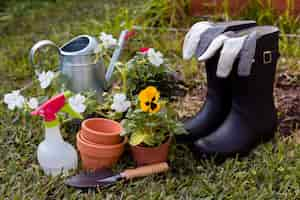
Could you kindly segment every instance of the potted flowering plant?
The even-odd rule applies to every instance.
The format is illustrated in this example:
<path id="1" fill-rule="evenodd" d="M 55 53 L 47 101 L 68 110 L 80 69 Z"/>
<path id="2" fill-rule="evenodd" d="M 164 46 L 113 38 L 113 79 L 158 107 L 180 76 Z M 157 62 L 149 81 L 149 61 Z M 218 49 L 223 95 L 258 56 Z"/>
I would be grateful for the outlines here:
<path id="1" fill-rule="evenodd" d="M 121 74 L 122 80 L 122 86 L 123 92 L 127 94 L 128 98 L 131 99 L 141 90 L 149 85 L 152 85 L 156 87 L 161 91 L 161 96 L 169 98 L 175 96 L 185 90 L 183 85 L 183 81 L 179 79 L 176 73 L 171 67 L 167 60 L 160 51 L 156 50 L 152 48 L 141 48 L 132 59 L 127 62 L 123 64 L 119 64 L 117 68 Z"/>
<path id="2" fill-rule="evenodd" d="M 173 114 L 171 109 L 167 106 L 167 102 L 160 100 L 160 92 L 153 86 L 148 86 L 139 93 L 136 101 L 135 108 L 128 111 L 124 120 L 123 123 L 124 130 L 122 134 L 123 136 L 127 135 L 129 138 L 129 143 L 131 146 L 132 154 L 138 165 L 148 164 L 162 162 L 167 160 L 169 146 L 173 135 L 187 133 L 183 127 L 183 124 L 176 120 L 176 116 Z"/>

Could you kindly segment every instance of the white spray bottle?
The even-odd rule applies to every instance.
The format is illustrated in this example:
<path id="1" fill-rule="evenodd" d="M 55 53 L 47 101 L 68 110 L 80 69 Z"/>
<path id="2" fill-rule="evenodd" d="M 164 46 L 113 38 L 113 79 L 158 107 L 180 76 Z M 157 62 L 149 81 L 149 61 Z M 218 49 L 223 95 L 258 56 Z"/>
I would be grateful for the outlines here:
<path id="1" fill-rule="evenodd" d="M 68 113 L 71 116 L 77 118 L 82 118 L 82 116 L 71 108 L 66 99 L 72 94 L 70 92 L 66 92 L 52 98 L 40 106 L 34 111 L 30 114 L 40 116 L 44 118 L 45 128 L 45 140 L 39 144 L 37 152 L 37 156 L 39 164 L 47 175 L 55 176 L 61 173 L 67 174 L 68 170 L 77 168 L 78 159 L 76 151 L 72 145 L 64 141 L 61 135 L 59 127 L 59 122 L 55 113 L 62 112 Z"/>

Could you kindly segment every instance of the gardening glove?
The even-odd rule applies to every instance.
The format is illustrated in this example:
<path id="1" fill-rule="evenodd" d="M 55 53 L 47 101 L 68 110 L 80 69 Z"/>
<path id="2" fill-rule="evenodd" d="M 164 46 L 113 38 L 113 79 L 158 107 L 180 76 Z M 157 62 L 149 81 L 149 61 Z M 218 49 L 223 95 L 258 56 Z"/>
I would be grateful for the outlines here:
<path id="1" fill-rule="evenodd" d="M 209 22 L 199 22 L 195 24 L 194 24 L 188 32 L 185 37 L 183 45 L 183 59 L 187 60 L 189 59 L 194 55 L 201 37 L 202 32 L 203 33 L 209 28 L 213 26 L 213 24 Z"/>
<path id="2" fill-rule="evenodd" d="M 211 43 L 207 49 L 198 59 L 199 62 L 205 61 L 214 56 L 217 51 L 222 47 L 225 41 L 229 39 L 229 38 L 228 34 L 231 32 L 227 32 L 227 33 L 222 34 L 216 37 Z"/>
<path id="3" fill-rule="evenodd" d="M 223 47 L 221 51 L 219 60 L 218 62 L 217 71 L 216 73 L 218 77 L 222 77 L 223 78 L 228 77 L 232 69 L 234 62 L 239 55 L 239 54 L 243 47 L 245 41 L 248 36 L 246 35 L 244 36 L 232 38 L 225 40 Z"/>

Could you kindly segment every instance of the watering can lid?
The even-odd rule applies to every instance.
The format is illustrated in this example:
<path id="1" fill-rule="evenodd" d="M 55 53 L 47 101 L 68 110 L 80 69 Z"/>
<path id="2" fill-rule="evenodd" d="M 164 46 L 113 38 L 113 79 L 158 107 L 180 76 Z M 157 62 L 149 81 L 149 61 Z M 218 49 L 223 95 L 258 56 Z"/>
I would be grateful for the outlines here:
<path id="1" fill-rule="evenodd" d="M 66 55 L 75 56 L 82 55 L 86 55 L 90 54 L 95 53 L 95 51 L 98 47 L 98 42 L 95 37 L 94 37 L 87 35 L 80 35 L 78 36 L 77 36 L 66 43 L 60 48 L 61 54 Z"/>

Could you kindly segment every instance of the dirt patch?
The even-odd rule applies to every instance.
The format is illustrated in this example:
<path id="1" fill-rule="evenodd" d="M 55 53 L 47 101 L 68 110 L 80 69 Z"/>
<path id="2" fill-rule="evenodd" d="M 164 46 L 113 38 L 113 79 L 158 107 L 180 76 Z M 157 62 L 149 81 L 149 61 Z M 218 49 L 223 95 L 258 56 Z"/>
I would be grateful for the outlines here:
<path id="1" fill-rule="evenodd" d="M 175 109 L 177 112 L 180 118 L 183 120 L 193 117 L 201 108 L 205 100 L 206 92 L 206 88 L 203 84 L 199 85 L 199 86 L 189 90 L 187 94 L 183 97 L 176 100 L 174 104 Z"/>
<path id="2" fill-rule="evenodd" d="M 276 106 L 278 110 L 279 130 L 280 133 L 285 136 L 290 135 L 295 132 L 299 128 L 300 122 L 300 84 L 298 83 L 300 79 L 299 75 L 293 75 L 286 72 L 283 73 L 279 74 L 276 82 L 275 93 L 275 100 Z"/>

